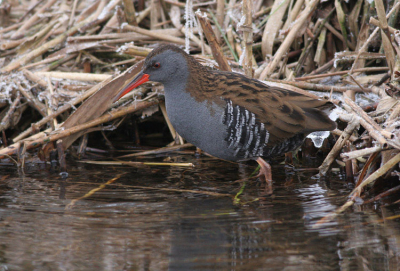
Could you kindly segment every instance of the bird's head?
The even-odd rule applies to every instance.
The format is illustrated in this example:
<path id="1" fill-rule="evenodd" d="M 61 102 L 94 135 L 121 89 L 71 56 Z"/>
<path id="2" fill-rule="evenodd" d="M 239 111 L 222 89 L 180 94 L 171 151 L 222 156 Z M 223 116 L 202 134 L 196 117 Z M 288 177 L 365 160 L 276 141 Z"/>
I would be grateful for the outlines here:
<path id="1" fill-rule="evenodd" d="M 169 45 L 161 45 L 155 49 L 147 56 L 142 69 L 133 80 L 122 89 L 115 98 L 114 101 L 118 100 L 140 85 L 148 81 L 152 81 L 161 83 L 165 85 L 169 83 L 176 84 L 184 81 L 181 80 L 186 80 L 188 71 L 187 64 L 187 59 L 188 55 L 182 50 L 175 46 Z"/>

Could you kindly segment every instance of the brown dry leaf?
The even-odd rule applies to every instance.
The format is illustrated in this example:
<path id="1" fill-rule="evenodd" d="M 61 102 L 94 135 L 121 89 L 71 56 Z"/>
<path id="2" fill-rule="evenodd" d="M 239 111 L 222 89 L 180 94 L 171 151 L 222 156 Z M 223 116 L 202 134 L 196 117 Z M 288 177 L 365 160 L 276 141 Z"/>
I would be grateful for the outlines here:
<path id="1" fill-rule="evenodd" d="M 394 107 L 398 102 L 397 100 L 389 96 L 387 96 L 385 97 L 380 99 L 380 100 L 377 106 L 376 111 L 377 114 L 384 114 L 386 113 Z"/>
<path id="2" fill-rule="evenodd" d="M 63 124 L 62 127 L 65 129 L 90 121 L 100 116 L 109 108 L 112 103 L 113 99 L 121 89 L 131 81 L 141 69 L 145 60 L 142 60 L 119 76 L 113 79 L 102 87 L 82 104 Z M 81 136 L 85 132 L 81 132 L 72 135 L 63 139 L 63 145 L 64 149 L 68 148 L 75 140 Z"/>
<path id="3" fill-rule="evenodd" d="M 342 34 L 345 41 L 344 43 L 345 47 L 348 47 L 348 39 L 346 27 L 346 16 L 341 5 L 341 3 L 339 0 L 335 0 L 335 4 L 337 16 L 337 18 L 339 22 Z"/>
<path id="4" fill-rule="evenodd" d="M 283 24 L 282 18 L 285 14 L 290 1 L 286 0 L 285 1 L 279 0 L 275 0 L 271 10 L 271 14 L 265 27 L 262 38 L 262 49 L 263 59 L 267 55 L 273 55 L 273 47 L 275 38 L 277 35 Z"/>
<path id="5" fill-rule="evenodd" d="M 180 21 L 181 19 L 181 15 L 180 8 L 177 6 L 172 5 L 170 11 L 169 15 L 170 15 L 171 20 L 173 24 L 177 29 L 181 29 L 183 26 Z"/>
<path id="6" fill-rule="evenodd" d="M 382 0 L 376 0 L 375 2 L 376 6 L 376 10 L 378 15 L 379 23 L 381 29 L 382 43 L 386 57 L 386 59 L 391 75 L 393 75 L 393 71 L 395 64 L 395 53 L 393 47 L 389 38 L 386 31 L 388 30 L 388 23 L 386 18 L 386 14 L 384 6 Z"/>
<path id="7" fill-rule="evenodd" d="M 50 23 L 40 31 L 31 37 L 30 37 L 22 43 L 19 47 L 17 51 L 20 54 L 22 54 L 28 50 L 31 50 L 37 46 L 43 39 L 47 37 L 47 35 L 53 28 L 56 25 L 57 21 L 52 21 L 54 22 Z"/>
<path id="8" fill-rule="evenodd" d="M 386 73 L 379 73 L 381 74 L 376 74 L 364 76 L 359 76 L 355 77 L 358 83 L 363 85 L 365 84 L 369 84 L 378 82 Z M 354 81 L 349 78 L 344 80 L 343 79 L 343 83 L 354 85 L 357 85 Z"/>
<path id="9" fill-rule="evenodd" d="M 356 4 L 350 14 L 348 18 L 349 25 L 350 31 L 353 35 L 351 35 L 353 45 L 356 45 L 354 44 L 359 42 L 357 42 L 358 38 L 359 30 L 358 26 L 359 20 L 358 20 L 362 4 L 363 4 L 364 0 L 358 0 Z"/>

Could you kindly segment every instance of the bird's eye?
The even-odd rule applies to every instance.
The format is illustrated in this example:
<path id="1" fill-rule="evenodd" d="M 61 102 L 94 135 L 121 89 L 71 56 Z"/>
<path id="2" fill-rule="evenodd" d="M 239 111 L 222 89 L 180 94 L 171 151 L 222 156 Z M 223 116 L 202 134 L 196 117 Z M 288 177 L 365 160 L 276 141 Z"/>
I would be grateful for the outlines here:
<path id="1" fill-rule="evenodd" d="M 157 62 L 153 64 L 153 67 L 156 68 L 160 68 L 161 64 L 158 62 Z"/>

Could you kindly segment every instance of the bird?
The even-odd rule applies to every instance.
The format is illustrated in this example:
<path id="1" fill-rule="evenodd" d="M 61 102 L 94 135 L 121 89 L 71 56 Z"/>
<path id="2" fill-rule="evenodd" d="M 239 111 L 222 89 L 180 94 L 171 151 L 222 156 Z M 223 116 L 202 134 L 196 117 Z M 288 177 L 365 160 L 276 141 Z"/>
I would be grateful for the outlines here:
<path id="1" fill-rule="evenodd" d="M 148 81 L 161 83 L 164 87 L 166 111 L 171 123 L 175 129 L 185 140 L 211 155 L 220 159 L 237 162 L 249 160 L 256 160 L 260 166 L 258 177 L 265 180 L 270 188 L 272 180 L 271 167 L 267 161 L 276 156 L 298 149 L 302 144 L 308 134 L 317 131 L 330 131 L 336 128 L 336 123 L 329 118 L 327 114 L 335 106 L 326 99 L 320 99 L 287 89 L 267 85 L 260 81 L 235 72 L 213 70 L 202 65 L 193 57 L 175 45 L 167 44 L 162 44 L 150 52 L 144 62 L 142 69 L 133 80 L 123 87 L 115 97 L 115 102 L 135 88 Z"/>

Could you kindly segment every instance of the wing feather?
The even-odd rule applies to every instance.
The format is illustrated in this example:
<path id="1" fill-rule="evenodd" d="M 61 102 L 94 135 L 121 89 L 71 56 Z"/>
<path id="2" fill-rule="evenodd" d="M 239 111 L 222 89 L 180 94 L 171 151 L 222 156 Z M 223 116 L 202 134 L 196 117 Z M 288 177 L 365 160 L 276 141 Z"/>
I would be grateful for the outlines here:
<path id="1" fill-rule="evenodd" d="M 335 122 L 331 121 L 327 115 L 322 111 L 332 106 L 331 102 L 321 99 L 317 99 L 312 96 L 277 87 L 270 87 L 257 80 L 247 78 L 246 76 L 236 73 L 214 71 L 224 78 L 212 87 L 219 93 L 207 93 L 207 95 L 219 95 L 224 100 L 232 101 L 233 106 L 239 106 L 244 108 L 255 114 L 257 121 L 264 124 L 269 133 L 269 140 L 268 145 L 274 145 L 294 136 L 299 133 L 307 134 L 316 131 L 333 130 L 336 126 Z"/>

